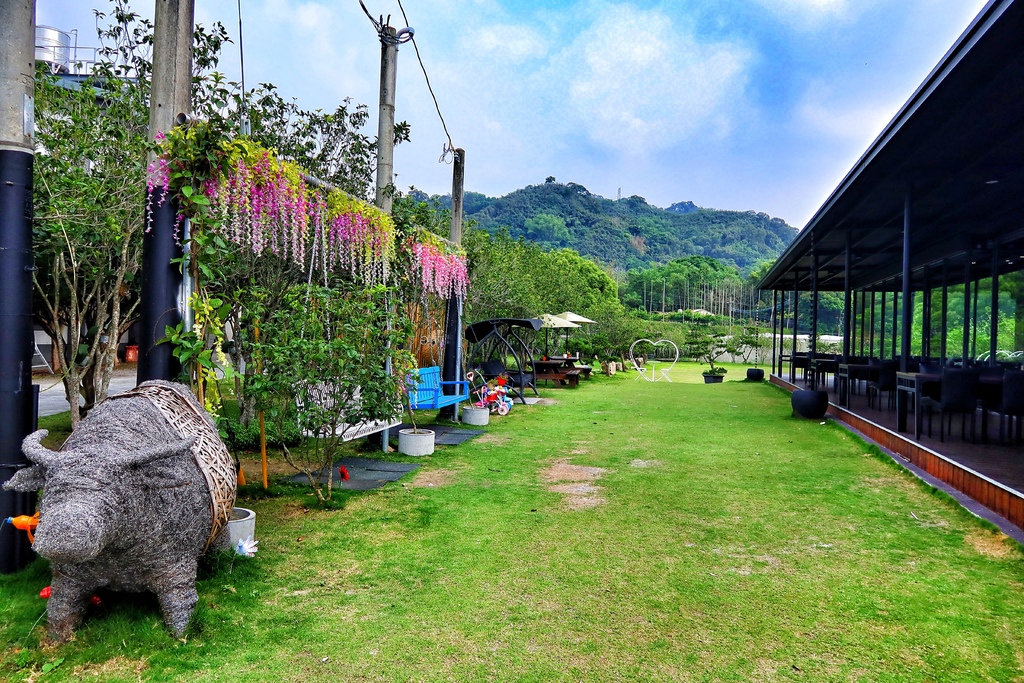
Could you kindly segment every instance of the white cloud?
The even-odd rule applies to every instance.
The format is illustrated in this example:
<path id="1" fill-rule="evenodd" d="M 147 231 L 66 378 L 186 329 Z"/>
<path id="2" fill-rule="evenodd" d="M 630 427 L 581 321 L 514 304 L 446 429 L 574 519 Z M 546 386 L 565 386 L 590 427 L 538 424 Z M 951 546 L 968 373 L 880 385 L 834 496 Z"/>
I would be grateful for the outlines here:
<path id="1" fill-rule="evenodd" d="M 733 117 L 732 106 L 740 100 L 745 84 L 745 67 L 750 58 L 747 49 L 732 43 L 704 43 L 660 10 L 647 11 L 626 5 L 597 5 L 597 16 L 553 63 L 553 72 L 566 80 L 564 89 L 569 116 L 598 146 L 639 155 L 667 147 L 700 133 L 720 137 L 730 129 Z"/>
<path id="2" fill-rule="evenodd" d="M 505 24 L 482 27 L 474 32 L 473 40 L 479 53 L 488 56 L 512 63 L 518 63 L 528 59 L 543 57 L 547 52 L 547 44 L 539 34 L 527 27 Z"/>
<path id="3" fill-rule="evenodd" d="M 853 101 L 836 92 L 834 88 L 821 80 L 812 82 L 795 108 L 796 123 L 799 127 L 811 130 L 830 138 L 860 143 L 863 150 L 874 140 L 896 113 L 903 102 L 898 98 L 869 101 L 863 101 L 863 94 Z"/>
<path id="4" fill-rule="evenodd" d="M 792 28 L 804 31 L 813 31 L 839 23 L 846 23 L 853 20 L 878 2 L 878 0 L 753 0 L 758 4 L 765 8 L 778 19 Z"/>

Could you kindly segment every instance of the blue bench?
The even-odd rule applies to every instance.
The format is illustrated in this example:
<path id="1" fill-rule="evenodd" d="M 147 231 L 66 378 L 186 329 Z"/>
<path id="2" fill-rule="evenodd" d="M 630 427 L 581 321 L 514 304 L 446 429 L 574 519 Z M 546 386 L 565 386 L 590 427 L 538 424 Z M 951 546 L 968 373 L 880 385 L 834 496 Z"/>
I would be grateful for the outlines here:
<path id="1" fill-rule="evenodd" d="M 441 381 L 440 368 L 436 366 L 421 368 L 408 376 L 410 408 L 414 410 L 423 409 L 437 409 L 456 404 L 469 399 L 469 381 Z M 447 386 L 454 386 L 458 389 L 455 394 L 445 395 L 442 390 Z M 416 385 L 411 383 L 415 377 Z"/>

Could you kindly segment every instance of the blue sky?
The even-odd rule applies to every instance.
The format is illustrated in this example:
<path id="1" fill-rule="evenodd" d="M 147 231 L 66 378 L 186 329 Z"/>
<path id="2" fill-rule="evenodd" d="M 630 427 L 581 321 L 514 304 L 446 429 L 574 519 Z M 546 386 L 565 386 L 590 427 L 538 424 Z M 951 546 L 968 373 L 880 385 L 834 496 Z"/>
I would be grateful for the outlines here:
<path id="1" fill-rule="evenodd" d="M 467 151 L 466 189 L 497 196 L 554 175 L 560 182 L 576 182 L 606 197 L 640 195 L 659 207 L 686 200 L 714 208 L 763 211 L 801 228 L 984 5 L 984 0 L 679 0 L 674 2 L 594 0 L 402 0 L 454 143 Z M 304 107 L 331 110 L 346 97 L 370 105 L 373 116 L 367 132 L 375 135 L 380 54 L 376 34 L 356 0 L 242 0 L 247 85 L 269 81 Z M 410 43 L 399 50 L 397 117 L 411 122 L 413 142 L 396 149 L 397 184 L 439 194 L 451 191 L 451 167 L 437 162 L 446 140 Z M 37 0 L 37 23 L 80 32 L 79 44 L 91 44 L 95 24 L 89 6 L 106 7 L 105 0 Z M 237 0 L 196 0 L 198 23 L 223 22 L 233 36 L 238 36 Z M 404 26 L 397 0 L 363 0 L 373 15 L 392 14 L 392 25 Z M 221 66 L 230 79 L 238 79 L 237 43 L 229 47 Z M 135 2 L 137 11 L 151 15 L 153 2 Z"/>

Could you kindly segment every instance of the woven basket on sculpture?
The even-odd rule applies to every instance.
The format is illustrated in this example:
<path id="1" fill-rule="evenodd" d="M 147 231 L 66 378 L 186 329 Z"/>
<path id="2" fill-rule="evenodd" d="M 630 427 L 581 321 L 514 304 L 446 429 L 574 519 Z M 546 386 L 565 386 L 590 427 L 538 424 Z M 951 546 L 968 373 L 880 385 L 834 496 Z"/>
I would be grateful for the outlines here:
<path id="1" fill-rule="evenodd" d="M 156 381 L 145 383 L 134 389 L 109 398 L 141 396 L 150 400 L 173 427 L 185 438 L 195 437 L 192 454 L 207 482 L 211 498 L 211 510 L 213 522 L 206 546 L 207 550 L 216 536 L 227 523 L 235 502 L 237 475 L 233 459 L 221 440 L 213 422 L 184 385 Z"/>

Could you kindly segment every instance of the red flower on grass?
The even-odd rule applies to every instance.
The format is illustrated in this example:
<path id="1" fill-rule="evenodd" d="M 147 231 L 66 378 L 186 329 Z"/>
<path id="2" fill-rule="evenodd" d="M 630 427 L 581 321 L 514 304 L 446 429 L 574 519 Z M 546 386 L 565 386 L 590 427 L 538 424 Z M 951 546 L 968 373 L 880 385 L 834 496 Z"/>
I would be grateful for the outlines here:
<path id="1" fill-rule="evenodd" d="M 340 477 L 342 481 L 346 481 L 350 479 L 349 473 L 347 469 L 344 465 L 340 465 L 338 469 Z"/>

